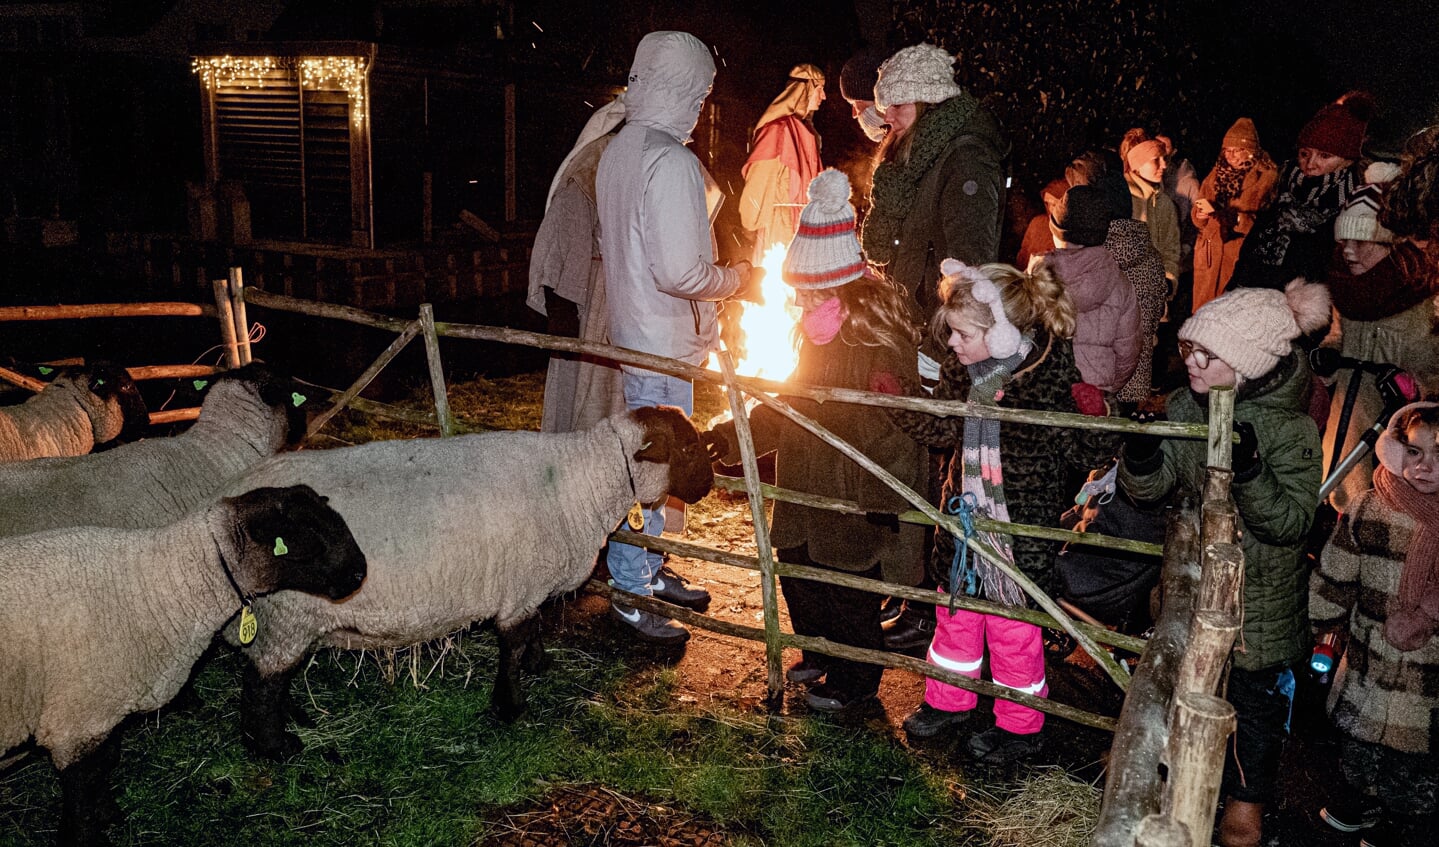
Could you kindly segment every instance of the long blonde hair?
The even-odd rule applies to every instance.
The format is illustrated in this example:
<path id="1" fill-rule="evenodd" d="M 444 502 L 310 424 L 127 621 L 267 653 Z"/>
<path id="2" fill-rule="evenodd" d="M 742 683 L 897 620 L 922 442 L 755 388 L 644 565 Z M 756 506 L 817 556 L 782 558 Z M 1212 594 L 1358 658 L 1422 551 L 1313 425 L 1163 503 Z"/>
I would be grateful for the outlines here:
<path id="1" fill-rule="evenodd" d="M 1039 326 L 1055 337 L 1065 339 L 1072 337 L 1075 331 L 1077 311 L 1063 284 L 1046 262 L 1034 262 L 1027 273 L 1005 263 L 992 263 L 979 266 L 978 270 L 998 288 L 1005 317 L 1022 333 L 1030 333 Z M 960 316 L 987 331 L 995 322 L 990 306 L 973 298 L 971 283 L 958 273 L 942 277 L 939 284 L 940 305 L 931 320 L 930 331 L 935 340 L 946 347 L 951 332 L 948 321 L 950 315 Z"/>

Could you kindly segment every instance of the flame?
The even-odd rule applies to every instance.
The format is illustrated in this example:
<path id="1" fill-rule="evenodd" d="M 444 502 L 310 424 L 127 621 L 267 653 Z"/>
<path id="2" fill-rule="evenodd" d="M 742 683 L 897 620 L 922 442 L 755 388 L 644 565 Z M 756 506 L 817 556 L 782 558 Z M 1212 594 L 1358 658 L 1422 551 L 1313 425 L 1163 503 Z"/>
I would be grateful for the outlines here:
<path id="1" fill-rule="evenodd" d="M 789 378 L 798 364 L 798 351 L 791 334 L 800 317 L 800 311 L 793 301 L 793 289 L 782 281 L 782 265 L 786 250 L 785 244 L 775 243 L 765 251 L 762 263 L 764 275 L 761 285 L 764 304 L 745 303 L 739 323 L 746 355 L 736 362 L 736 374 L 782 381 Z M 717 370 L 717 364 L 711 361 L 710 367 Z"/>

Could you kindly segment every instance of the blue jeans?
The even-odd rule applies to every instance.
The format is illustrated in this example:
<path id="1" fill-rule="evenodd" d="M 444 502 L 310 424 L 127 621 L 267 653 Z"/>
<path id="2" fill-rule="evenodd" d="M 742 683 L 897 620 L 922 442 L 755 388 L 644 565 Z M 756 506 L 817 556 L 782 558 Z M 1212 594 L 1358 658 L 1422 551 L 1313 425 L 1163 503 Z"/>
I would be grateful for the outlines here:
<path id="1" fill-rule="evenodd" d="M 668 405 L 680 407 L 687 415 L 693 414 L 693 384 L 687 380 L 650 371 L 632 372 L 626 369 L 623 374 L 623 390 L 627 408 L 631 410 L 647 406 Z M 632 545 L 611 542 L 607 560 L 613 584 L 617 587 L 634 594 L 648 596 L 652 593 L 651 585 L 663 562 L 662 554 Z M 660 536 L 665 528 L 664 499 L 653 508 L 644 508 L 644 535 Z"/>

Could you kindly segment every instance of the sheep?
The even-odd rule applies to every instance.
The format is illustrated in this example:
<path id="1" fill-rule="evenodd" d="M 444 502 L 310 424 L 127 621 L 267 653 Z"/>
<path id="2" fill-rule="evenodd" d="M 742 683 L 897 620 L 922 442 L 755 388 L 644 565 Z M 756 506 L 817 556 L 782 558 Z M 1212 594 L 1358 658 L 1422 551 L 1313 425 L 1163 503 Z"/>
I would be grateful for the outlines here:
<path id="1" fill-rule="evenodd" d="M 259 489 L 219 501 L 160 528 L 141 529 L 71 527 L 0 540 L 0 755 L 30 740 L 50 754 L 62 784 L 60 844 L 105 844 L 104 828 L 119 817 L 108 779 L 118 754 L 118 726 L 127 715 L 159 709 L 175 696 L 219 628 L 258 596 L 287 589 L 329 603 L 355 593 L 366 575 L 365 557 L 339 515 L 307 486 Z"/>
<path id="2" fill-rule="evenodd" d="M 285 729 L 290 678 L 318 645 L 352 649 L 403 647 L 433 639 L 480 621 L 495 620 L 501 654 L 491 704 L 499 718 L 512 721 L 526 708 L 519 670 L 539 671 L 546 659 L 538 638 L 537 608 L 547 599 L 577 588 L 591 573 L 598 551 L 634 502 L 653 503 L 668 493 L 694 504 L 714 485 L 710 462 L 689 419 L 676 407 L 649 407 L 609 417 L 588 430 L 570 433 L 502 432 L 433 439 L 375 442 L 358 446 L 278 455 L 231 483 L 231 490 L 256 485 L 307 484 L 324 494 L 352 528 L 371 565 L 366 588 L 341 607 L 293 593 L 277 594 L 256 603 L 262 633 L 247 648 L 241 736 L 253 753 L 285 759 L 300 748 L 299 739 Z M 235 645 L 233 626 L 224 635 Z"/>
<path id="3" fill-rule="evenodd" d="M 51 528 L 86 525 L 131 528 L 159 526 L 216 497 L 224 482 L 303 437 L 306 418 L 294 383 L 257 364 L 220 374 L 209 383 L 198 420 L 187 431 L 174 437 L 147 439 L 88 456 L 45 459 L 0 465 L 0 537 L 15 536 Z"/>
<path id="4" fill-rule="evenodd" d="M 104 363 L 98 363 L 83 369 L 63 372 L 41 391 L 21 404 L 0 408 L 0 462 L 7 463 L 49 457 L 62 457 L 88 454 L 97 446 L 122 437 L 135 437 L 148 425 L 148 411 L 138 389 L 124 368 Z"/>

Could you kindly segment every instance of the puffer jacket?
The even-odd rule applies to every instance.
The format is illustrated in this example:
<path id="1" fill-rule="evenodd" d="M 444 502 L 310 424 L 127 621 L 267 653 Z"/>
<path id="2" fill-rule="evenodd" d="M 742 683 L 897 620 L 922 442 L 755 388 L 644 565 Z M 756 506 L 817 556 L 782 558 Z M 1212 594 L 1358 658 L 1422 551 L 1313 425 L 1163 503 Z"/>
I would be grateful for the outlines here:
<path id="1" fill-rule="evenodd" d="M 1235 648 L 1235 665 L 1255 672 L 1300 660 L 1310 644 L 1306 613 L 1307 568 L 1301 551 L 1315 513 L 1321 479 L 1319 434 L 1314 420 L 1306 413 L 1311 372 L 1304 356 L 1294 347 L 1269 375 L 1242 385 L 1236 396 L 1235 420 L 1252 423 L 1258 437 L 1260 462 L 1249 474 L 1235 476 L 1232 487 L 1245 561 L 1242 638 Z M 1202 491 L 1207 457 L 1204 440 L 1166 438 L 1160 451 L 1149 461 L 1121 461 L 1117 480 L 1137 502 L 1154 502 L 1181 494 L 1197 500 Z M 1168 395 L 1168 417 L 1175 422 L 1208 422 L 1207 405 L 1186 386 Z"/>
<path id="2" fill-rule="evenodd" d="M 1113 394 L 1126 384 L 1135 371 L 1140 351 L 1140 317 L 1136 292 L 1107 248 L 1103 246 L 1061 248 L 1046 255 L 1045 260 L 1063 283 L 1077 310 L 1077 322 L 1073 341 L 1074 357 L 1083 381 L 1094 385 L 1108 394 Z"/>
<path id="3" fill-rule="evenodd" d="M 716 267 L 706 203 L 705 175 L 698 159 L 685 146 L 714 78 L 715 68 L 709 49 L 695 37 L 678 31 L 647 34 L 637 49 L 626 95 L 627 122 L 603 153 L 598 170 L 596 188 L 607 288 L 611 340 L 616 345 L 699 364 L 718 343 L 716 302 L 734 293 L 742 282 L 737 270 Z"/>

